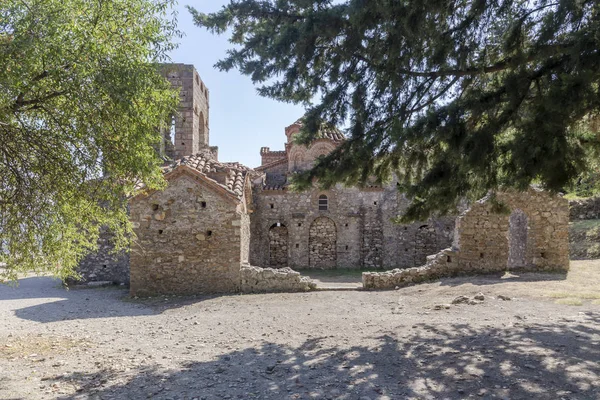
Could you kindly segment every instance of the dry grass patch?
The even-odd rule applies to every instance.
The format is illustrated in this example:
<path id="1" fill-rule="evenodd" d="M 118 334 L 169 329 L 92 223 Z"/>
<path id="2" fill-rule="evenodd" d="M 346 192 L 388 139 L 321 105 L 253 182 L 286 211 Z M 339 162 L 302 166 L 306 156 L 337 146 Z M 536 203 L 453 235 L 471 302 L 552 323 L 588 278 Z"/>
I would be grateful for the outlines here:
<path id="1" fill-rule="evenodd" d="M 583 305 L 583 301 L 582 300 L 578 298 L 569 297 L 567 298 L 562 298 L 555 301 L 556 304 L 562 304 L 566 305 L 579 306 Z"/>
<path id="2" fill-rule="evenodd" d="M 90 343 L 80 340 L 70 338 L 58 337 L 46 337 L 39 335 L 37 336 L 11 337 L 3 338 L 0 342 L 0 359 L 33 358 L 31 359 L 39 358 L 50 355 L 63 354 L 68 352 L 76 348 L 84 347 L 88 347 Z"/>

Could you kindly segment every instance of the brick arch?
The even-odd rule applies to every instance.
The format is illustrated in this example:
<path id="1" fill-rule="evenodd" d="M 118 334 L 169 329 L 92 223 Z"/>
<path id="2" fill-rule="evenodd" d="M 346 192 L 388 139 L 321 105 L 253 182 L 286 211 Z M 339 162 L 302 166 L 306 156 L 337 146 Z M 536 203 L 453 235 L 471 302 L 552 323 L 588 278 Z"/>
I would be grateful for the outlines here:
<path id="1" fill-rule="evenodd" d="M 313 268 L 328 269 L 336 268 L 337 264 L 337 230 L 334 221 L 326 217 L 317 217 L 312 223 L 309 230 L 309 267 Z"/>
<path id="2" fill-rule="evenodd" d="M 335 150 L 335 145 L 328 141 L 316 141 L 312 143 L 308 152 L 311 160 L 314 160 L 320 156 L 324 156 Z"/>
<path id="3" fill-rule="evenodd" d="M 288 229 L 284 224 L 276 223 L 269 228 L 269 266 L 275 268 L 280 268 L 287 267 L 288 263 Z"/>
<path id="4" fill-rule="evenodd" d="M 306 149 L 297 145 L 293 145 L 289 152 L 288 159 L 289 171 L 294 171 L 301 170 L 304 166 L 305 163 Z"/>

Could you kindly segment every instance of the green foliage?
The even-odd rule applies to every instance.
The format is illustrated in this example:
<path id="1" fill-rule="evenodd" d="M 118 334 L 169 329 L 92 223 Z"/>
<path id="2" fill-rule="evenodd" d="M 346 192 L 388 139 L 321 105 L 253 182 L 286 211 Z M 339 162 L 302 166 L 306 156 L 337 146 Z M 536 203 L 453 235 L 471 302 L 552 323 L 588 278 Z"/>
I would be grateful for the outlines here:
<path id="1" fill-rule="evenodd" d="M 73 275 L 73 269 L 82 256 L 95 248 L 100 226 L 106 226 L 115 233 L 117 246 L 124 246 L 131 231 L 124 199 L 135 191 L 135 183 L 143 183 L 150 188 L 159 188 L 163 183 L 159 160 L 153 147 L 159 142 L 158 128 L 176 109 L 178 98 L 156 67 L 173 47 L 172 38 L 178 34 L 170 14 L 171 0 L 27 0 L 4 0 L 0 6 L 0 162 L 0 281 L 14 279 L 19 271 L 48 271 L 63 278 Z"/>
<path id="2" fill-rule="evenodd" d="M 209 15 L 190 9 L 197 25 L 219 34 L 231 32 L 232 50 L 216 65 L 223 70 L 237 68 L 257 83 L 259 94 L 283 101 L 300 103 L 308 107 L 304 135 L 316 135 L 321 121 L 346 127 L 347 142 L 296 179 L 299 188 L 311 186 L 316 178 L 324 188 L 339 182 L 357 184 L 375 176 L 381 181 L 396 173 L 406 194 L 414 200 L 404 220 L 424 219 L 434 211 L 445 213 L 454 209 L 460 198 L 478 199 L 491 189 L 510 187 L 522 190 L 534 182 L 552 191 L 561 191 L 588 168 L 589 155 L 600 147 L 598 137 L 581 128 L 583 119 L 595 117 L 600 110 L 600 33 L 600 4 L 594 0 L 470 0 L 433 1 L 411 0 L 349 0 L 338 2 L 327 0 L 233 0 L 220 11 Z"/>

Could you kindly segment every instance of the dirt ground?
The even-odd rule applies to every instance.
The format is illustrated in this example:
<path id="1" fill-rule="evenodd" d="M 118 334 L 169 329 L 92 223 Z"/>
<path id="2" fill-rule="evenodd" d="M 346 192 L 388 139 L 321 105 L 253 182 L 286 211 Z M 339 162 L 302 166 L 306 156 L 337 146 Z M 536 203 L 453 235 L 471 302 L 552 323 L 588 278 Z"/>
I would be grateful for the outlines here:
<path id="1" fill-rule="evenodd" d="M 576 261 L 568 275 L 526 275 L 501 278 L 497 276 L 449 279 L 393 291 L 325 291 L 296 294 L 245 295 L 184 298 L 172 297 L 147 300 L 130 299 L 124 288 L 63 289 L 59 283 L 43 276 L 22 278 L 18 288 L 0 287 L 0 399 L 428 399 L 600 399 L 600 261 Z M 468 296 L 471 303 L 450 304 L 459 295 Z M 484 301 L 473 301 L 474 296 L 482 292 Z"/>

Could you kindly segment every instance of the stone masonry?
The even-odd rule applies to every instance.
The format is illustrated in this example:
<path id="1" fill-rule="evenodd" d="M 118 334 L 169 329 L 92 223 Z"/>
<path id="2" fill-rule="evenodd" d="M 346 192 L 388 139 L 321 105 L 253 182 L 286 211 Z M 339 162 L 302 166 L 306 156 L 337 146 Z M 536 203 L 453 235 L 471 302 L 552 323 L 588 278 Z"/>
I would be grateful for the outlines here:
<path id="1" fill-rule="evenodd" d="M 112 235 L 104 229 L 100 233 L 97 251 L 86 256 L 79 264 L 78 272 L 81 277 L 80 281 L 85 282 L 101 281 L 110 282 L 117 284 L 129 284 L 129 251 L 123 251 L 115 254 L 112 239 Z M 69 280 L 69 283 L 76 283 L 76 282 Z"/>
<path id="2" fill-rule="evenodd" d="M 238 199 L 194 169 L 180 166 L 167 179 L 169 184 L 165 190 L 134 198 L 130 203 L 131 217 L 137 237 L 132 246 L 130 266 L 131 274 L 130 290 L 132 295 L 142 296 L 172 293 L 185 294 L 235 292 L 240 291 L 240 265 L 248 260 L 248 229 L 249 222 L 243 196 Z"/>
<path id="3" fill-rule="evenodd" d="M 566 272 L 569 268 L 569 253 L 568 234 L 569 212 L 568 201 L 560 196 L 552 196 L 545 192 L 533 188 L 525 192 L 508 191 L 497 193 L 497 203 L 487 197 L 474 204 L 457 218 L 455 238 L 453 246 L 427 258 L 427 263 L 421 267 L 377 273 L 363 273 L 363 286 L 368 289 L 389 289 L 436 278 L 466 274 L 479 274 L 509 271 L 557 271 Z M 505 206 L 507 210 L 495 210 L 495 203 Z"/>
<path id="4" fill-rule="evenodd" d="M 241 293 L 248 293 L 283 292 L 304 292 L 314 290 L 317 286 L 310 278 L 301 276 L 300 273 L 289 268 L 280 268 L 276 269 L 270 268 L 263 268 L 246 265 L 241 265 Z"/>
<path id="5" fill-rule="evenodd" d="M 180 89 L 181 104 L 168 132 L 163 132 L 161 154 L 165 160 L 164 174 L 168 185 L 162 192 L 141 192 L 130 200 L 130 215 L 136 236 L 131 248 L 128 269 L 126 256 L 113 263 L 108 262 L 109 245 L 101 244 L 101 251 L 82 262 L 80 272 L 85 280 L 102 279 L 126 282 L 129 276 L 132 295 L 223 293 L 283 290 L 304 290 L 311 287 L 290 269 L 308 269 L 362 268 L 394 271 L 379 273 L 364 273 L 363 278 L 366 288 L 389 288 L 436 277 L 467 273 L 483 273 L 510 270 L 566 270 L 568 266 L 568 210 L 566 200 L 531 189 L 528 193 L 505 192 L 497 194 L 499 202 L 507 205 L 508 213 L 497 213 L 490 198 L 474 204 L 457 219 L 449 216 L 403 225 L 393 222 L 409 207 L 409 202 L 398 190 L 398 182 L 394 179 L 382 185 L 374 182 L 358 187 L 336 186 L 324 191 L 316 187 L 301 193 L 289 190 L 290 178 L 294 173 L 310 168 L 318 158 L 331 152 L 344 142 L 345 136 L 335 127 L 323 124 L 314 141 L 308 145 L 298 145 L 294 139 L 304 127 L 302 118 L 285 128 L 286 140 L 282 150 L 260 147 L 261 165 L 253 169 L 240 164 L 219 162 L 216 147 L 210 147 L 208 118 L 209 104 L 208 90 L 191 65 L 174 64 L 162 66 L 162 71 L 173 86 Z"/>
<path id="6" fill-rule="evenodd" d="M 284 129 L 287 140 L 284 151 L 272 151 L 264 146 L 260 151 L 263 164 L 255 170 L 260 174 L 253 181 L 254 212 L 251 217 L 251 241 L 250 260 L 253 265 L 285 265 L 297 269 L 367 268 L 374 269 L 404 268 L 422 265 L 427 256 L 451 245 L 454 227 L 454 217 L 445 217 L 407 225 L 400 225 L 392 221 L 409 206 L 409 201 L 399 193 L 394 180 L 384 185 L 371 184 L 364 187 L 345 187 L 339 184 L 328 190 L 314 189 L 299 193 L 288 190 L 289 176 L 295 172 L 311 167 L 316 158 L 336 148 L 344 139 L 343 135 L 334 128 L 325 126 L 313 143 L 308 146 L 301 146 L 293 142 L 302 127 L 302 119 Z M 279 244 L 287 250 L 287 263 L 281 260 L 286 252 L 274 245 L 270 229 L 278 224 L 287 228 L 287 242 L 279 240 Z"/>

